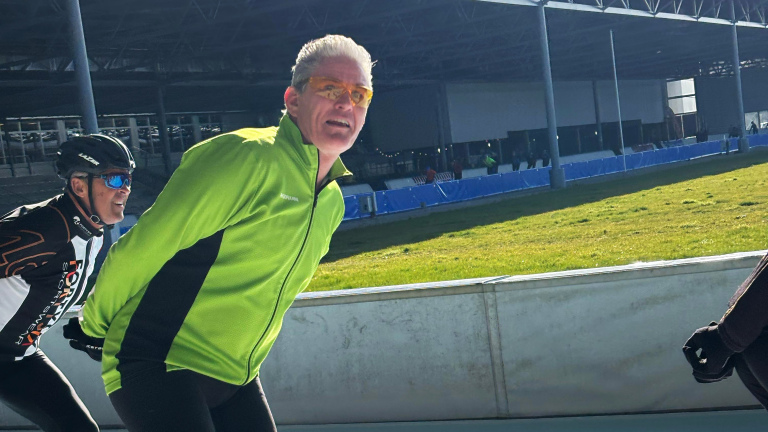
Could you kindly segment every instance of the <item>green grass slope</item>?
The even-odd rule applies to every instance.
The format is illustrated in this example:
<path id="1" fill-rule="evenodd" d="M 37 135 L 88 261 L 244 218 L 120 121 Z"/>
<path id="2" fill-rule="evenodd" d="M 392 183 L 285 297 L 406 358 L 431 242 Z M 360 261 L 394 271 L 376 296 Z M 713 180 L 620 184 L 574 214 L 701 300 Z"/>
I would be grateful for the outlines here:
<path id="1" fill-rule="evenodd" d="M 519 197 L 495 203 L 375 226 L 338 232 L 308 291 L 317 291 L 506 275 L 527 274 L 619 265 L 637 262 L 697 257 L 768 248 L 768 151 L 759 148 L 746 155 L 717 156 L 695 163 L 679 164 L 645 174 L 609 180 L 601 183 L 570 186 L 566 189 Z"/>

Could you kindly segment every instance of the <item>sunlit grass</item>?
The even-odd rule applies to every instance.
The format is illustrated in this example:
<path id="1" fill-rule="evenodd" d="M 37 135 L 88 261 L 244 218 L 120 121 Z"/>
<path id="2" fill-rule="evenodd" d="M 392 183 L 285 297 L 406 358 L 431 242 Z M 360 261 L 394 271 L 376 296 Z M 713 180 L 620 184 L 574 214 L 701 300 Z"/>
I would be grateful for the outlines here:
<path id="1" fill-rule="evenodd" d="M 330 249 L 308 290 L 317 291 L 506 275 L 526 274 L 618 265 L 636 262 L 715 255 L 768 248 L 768 151 L 754 150 L 748 155 L 717 156 L 695 164 L 678 164 L 665 170 L 596 184 L 570 186 L 566 189 L 515 198 L 504 201 L 381 225 L 336 233 Z"/>

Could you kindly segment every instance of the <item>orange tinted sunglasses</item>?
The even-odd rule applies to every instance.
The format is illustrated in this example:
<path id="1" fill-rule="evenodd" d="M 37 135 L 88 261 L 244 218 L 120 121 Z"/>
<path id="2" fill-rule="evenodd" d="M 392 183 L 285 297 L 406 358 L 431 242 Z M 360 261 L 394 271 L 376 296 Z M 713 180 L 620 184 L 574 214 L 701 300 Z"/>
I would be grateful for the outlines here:
<path id="1" fill-rule="evenodd" d="M 353 106 L 358 106 L 366 108 L 370 105 L 373 90 L 366 86 L 351 84 L 334 79 L 325 77 L 310 77 L 308 82 L 313 91 L 318 95 L 333 101 L 337 101 L 344 93 L 348 93 Z"/>

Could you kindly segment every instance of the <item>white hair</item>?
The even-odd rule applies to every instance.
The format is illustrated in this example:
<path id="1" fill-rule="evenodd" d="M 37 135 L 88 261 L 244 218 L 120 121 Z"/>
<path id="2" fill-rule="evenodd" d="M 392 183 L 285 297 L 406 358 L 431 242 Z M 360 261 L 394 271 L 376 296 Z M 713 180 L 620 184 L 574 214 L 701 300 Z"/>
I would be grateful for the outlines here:
<path id="1" fill-rule="evenodd" d="M 291 86 L 303 92 L 308 80 L 315 69 L 324 59 L 335 57 L 346 57 L 351 59 L 360 65 L 366 75 L 369 85 L 372 85 L 372 75 L 371 71 L 374 63 L 371 59 L 370 55 L 365 48 L 359 45 L 350 38 L 342 35 L 326 35 L 325 37 L 313 40 L 305 44 L 300 51 L 297 57 L 296 62 L 292 69 L 293 76 L 292 77 Z"/>
<path id="2" fill-rule="evenodd" d="M 81 178 L 88 177 L 89 174 L 83 171 L 73 171 L 67 179 L 67 181 L 71 180 L 73 178 Z"/>

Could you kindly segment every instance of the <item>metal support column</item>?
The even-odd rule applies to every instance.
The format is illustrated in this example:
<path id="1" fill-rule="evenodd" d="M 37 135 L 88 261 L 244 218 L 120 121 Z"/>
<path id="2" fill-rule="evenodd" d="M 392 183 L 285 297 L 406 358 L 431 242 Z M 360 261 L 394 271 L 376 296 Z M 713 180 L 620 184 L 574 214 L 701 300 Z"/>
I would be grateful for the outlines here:
<path id="1" fill-rule="evenodd" d="M 597 85 L 597 81 L 592 80 L 592 84 L 593 94 L 595 114 L 596 124 L 596 128 L 599 150 L 604 150 L 604 146 L 602 126 L 599 98 L 598 94 Z"/>
<path id="2" fill-rule="evenodd" d="M 37 131 L 37 142 L 40 146 L 40 152 L 42 157 L 44 158 L 45 156 L 45 144 L 43 138 L 42 130 L 40 121 L 36 121 Z"/>
<path id="3" fill-rule="evenodd" d="M 191 117 L 193 137 L 194 137 L 193 145 L 198 143 L 202 141 L 202 135 L 200 127 L 199 116 L 197 115 L 192 115 Z"/>
<path id="4" fill-rule="evenodd" d="M 155 150 L 154 139 L 152 136 L 152 125 L 151 120 L 149 116 L 147 116 L 145 121 L 146 121 L 147 128 L 148 142 L 150 146 L 150 154 L 155 154 Z"/>
<path id="5" fill-rule="evenodd" d="M 2 136 L 2 132 L 4 128 L 5 124 L 0 124 L 0 160 L 1 160 L 0 164 L 5 164 L 8 159 L 7 160 L 5 145 L 5 141 Z"/>
<path id="6" fill-rule="evenodd" d="M 449 171 L 449 168 L 447 158 L 447 149 L 451 143 L 451 139 L 449 138 L 448 127 L 450 121 L 448 117 L 447 96 L 447 90 L 444 82 L 440 82 L 438 85 L 438 92 L 437 90 L 438 100 L 436 105 L 437 111 L 438 137 L 438 146 L 440 149 L 442 168 L 443 171 Z"/>
<path id="7" fill-rule="evenodd" d="M 184 143 L 183 128 L 181 119 L 181 115 L 176 117 L 176 122 L 177 126 L 178 136 L 180 143 L 181 152 L 183 152 L 186 150 L 185 141 Z"/>
<path id="8" fill-rule="evenodd" d="M 550 173 L 550 186 L 555 189 L 562 188 L 566 186 L 564 171 L 560 166 L 558 141 L 557 134 L 557 128 L 552 79 L 545 10 L 546 1 L 542 0 L 539 4 L 538 9 L 539 26 L 543 71 L 543 76 L 546 92 L 546 103 L 548 130 L 552 167 Z"/>
<path id="9" fill-rule="evenodd" d="M 9 125 L 6 117 L 3 121 L 3 133 L 6 145 L 7 145 L 7 160 L 10 167 L 12 177 L 16 177 L 16 173 L 13 161 L 13 157 L 11 145 L 11 139 L 9 131 Z M 22 146 L 23 148 L 23 141 Z"/>
<path id="10" fill-rule="evenodd" d="M 81 16 L 79 0 L 69 0 L 69 16 L 71 43 L 73 50 L 74 67 L 76 76 L 81 110 L 81 114 L 84 120 L 86 133 L 91 134 L 99 133 L 92 87 Z"/>
<path id="11" fill-rule="evenodd" d="M 745 117 L 743 105 L 743 97 L 740 67 L 740 62 L 738 41 L 734 0 L 731 0 L 732 20 L 732 40 L 734 77 L 736 82 L 736 89 L 738 113 L 738 123 L 740 128 L 738 148 L 738 152 L 749 152 L 749 145 L 745 136 L 746 128 Z"/>
<path id="12" fill-rule="evenodd" d="M 581 132 L 581 128 L 577 126 L 576 127 L 576 137 L 578 153 L 582 153 L 583 148 L 582 150 Z"/>
<path id="13" fill-rule="evenodd" d="M 58 142 L 59 145 L 66 141 L 68 137 L 67 132 L 66 125 L 64 120 L 57 120 L 55 121 L 56 125 Z"/>
<path id="14" fill-rule="evenodd" d="M 162 147 L 162 153 L 164 161 L 165 173 L 170 176 L 173 170 L 171 164 L 170 145 L 164 103 L 164 90 L 163 86 L 158 86 L 158 132 Z"/>
<path id="15" fill-rule="evenodd" d="M 23 162 L 26 162 L 28 158 L 27 159 L 26 150 L 26 144 L 24 141 L 24 135 L 22 132 L 22 126 L 20 121 L 19 121 L 17 122 L 16 122 L 19 140 L 21 146 L 22 154 L 22 158 Z"/>
<path id="16" fill-rule="evenodd" d="M 621 112 L 619 90 L 617 76 L 615 56 L 614 41 L 614 36 L 612 28 L 610 32 L 611 49 L 614 81 L 616 98 L 618 118 L 619 135 L 621 147 L 624 172 L 627 168 L 626 163 L 626 154 L 624 146 L 624 140 L 622 122 L 622 117 Z"/>
<path id="17" fill-rule="evenodd" d="M 667 83 L 666 81 L 661 83 L 662 103 L 662 109 L 664 121 L 663 122 L 663 129 L 662 134 L 659 138 L 659 141 L 670 141 L 671 137 L 669 131 L 670 123 L 668 119 L 667 114 L 671 110 L 669 106 L 669 97 L 668 92 Z"/>
<path id="18" fill-rule="evenodd" d="M 135 155 L 136 158 L 139 153 L 139 149 L 141 148 L 138 128 L 137 121 L 135 117 L 129 117 L 128 119 L 130 134 L 130 147 L 132 151 Z"/>

